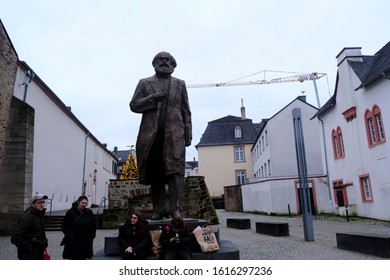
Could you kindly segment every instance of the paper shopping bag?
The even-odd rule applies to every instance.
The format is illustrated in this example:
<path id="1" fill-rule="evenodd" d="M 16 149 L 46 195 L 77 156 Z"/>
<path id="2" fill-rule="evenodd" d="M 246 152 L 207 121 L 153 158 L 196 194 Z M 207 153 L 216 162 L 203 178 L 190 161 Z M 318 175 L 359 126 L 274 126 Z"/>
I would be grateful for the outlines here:
<path id="1" fill-rule="evenodd" d="M 201 249 L 202 254 L 203 253 L 210 253 L 219 250 L 219 245 L 213 230 L 210 226 L 206 225 L 202 226 L 198 226 L 198 227 L 194 229 L 193 233 Z"/>

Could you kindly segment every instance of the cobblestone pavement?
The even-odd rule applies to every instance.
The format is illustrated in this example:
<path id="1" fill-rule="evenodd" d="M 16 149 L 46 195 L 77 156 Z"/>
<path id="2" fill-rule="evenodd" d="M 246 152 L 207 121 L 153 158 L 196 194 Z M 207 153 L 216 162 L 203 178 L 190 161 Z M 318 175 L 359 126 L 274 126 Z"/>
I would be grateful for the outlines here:
<path id="1" fill-rule="evenodd" d="M 223 240 L 230 240 L 240 249 L 240 260 L 384 260 L 384 258 L 378 257 L 371 255 L 354 252 L 337 248 L 336 239 L 336 232 L 349 232 L 370 233 L 390 235 L 390 222 L 372 221 L 374 220 L 351 221 L 347 222 L 345 218 L 336 218 L 332 219 L 326 218 L 313 217 L 314 241 L 305 241 L 303 227 L 303 222 L 301 217 L 284 217 L 266 216 L 253 214 L 233 212 L 227 212 L 223 210 L 216 210 L 220 220 L 220 224 L 213 227 L 219 227 L 220 237 Z M 285 222 L 289 224 L 289 236 L 285 237 L 275 237 L 256 233 L 255 228 L 255 222 L 273 222 L 271 221 Z M 50 254 L 54 260 L 61 260 L 63 247 L 59 245 L 63 236 L 62 232 L 58 231 L 48 231 L 47 236 L 49 240 L 49 245 L 48 249 Z M 16 248 L 10 241 L 10 236 L 0 236 L 0 260 L 13 260 L 17 259 Z M 251 221 L 251 229 L 242 230 L 238 229 L 226 228 L 226 218 L 249 218 Z M 96 238 L 94 241 L 94 252 L 102 251 L 104 247 L 104 237 L 116 235 L 117 229 L 111 229 L 109 230 L 98 230 Z"/>
<path id="2" fill-rule="evenodd" d="M 345 218 L 340 218 L 333 220 L 313 217 L 313 221 L 314 241 L 305 241 L 304 235 L 303 222 L 302 217 L 279 217 L 258 215 L 234 212 L 218 211 L 218 215 L 220 219 L 220 239 L 232 240 L 240 250 L 240 259 L 245 260 L 255 260 L 259 259 L 266 260 L 384 260 L 384 258 L 378 257 L 371 255 L 354 252 L 337 248 L 336 237 L 336 232 L 344 233 L 351 232 L 383 234 L 390 236 L 390 222 L 384 222 L 368 220 L 347 222 Z M 256 233 L 255 223 L 258 222 L 284 222 L 289 224 L 289 237 L 275 237 Z M 226 227 L 226 218 L 251 218 L 251 229 L 244 230 L 232 229 Z"/>

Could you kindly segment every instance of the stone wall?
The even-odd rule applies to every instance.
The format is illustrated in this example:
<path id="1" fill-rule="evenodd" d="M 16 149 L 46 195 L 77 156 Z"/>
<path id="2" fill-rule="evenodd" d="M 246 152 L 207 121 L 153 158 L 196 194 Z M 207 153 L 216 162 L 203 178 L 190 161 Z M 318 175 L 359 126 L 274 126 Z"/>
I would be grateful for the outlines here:
<path id="1" fill-rule="evenodd" d="M 13 48 L 12 44 L 8 37 L 4 27 L 0 19 L 0 165 L 4 155 L 4 150 L 6 130 L 8 122 L 9 116 L 9 112 L 11 101 L 13 95 L 13 91 L 16 75 L 18 58 L 16 53 Z"/>
<path id="2" fill-rule="evenodd" d="M 117 209 L 119 208 L 124 209 L 128 209 L 132 199 L 134 199 L 137 197 L 146 196 L 150 195 L 150 186 L 146 186 L 141 184 L 136 180 L 110 180 L 109 193 L 109 209 Z M 151 199 L 139 205 L 133 210 L 141 210 L 139 211 L 151 210 L 153 209 Z"/>
<path id="3" fill-rule="evenodd" d="M 0 235 L 8 235 L 10 232 L 16 220 L 29 204 L 32 194 L 33 149 L 34 133 L 34 109 L 30 106 L 13 96 L 11 104 L 10 116 L 5 141 L 5 150 L 3 162 L 0 166 Z"/>
<path id="4" fill-rule="evenodd" d="M 237 212 L 242 212 L 243 210 L 242 194 L 240 185 L 235 185 L 233 186 L 228 186 L 224 187 L 225 211 Z"/>
<path id="5" fill-rule="evenodd" d="M 210 224 L 219 224 L 219 219 L 215 210 L 209 191 L 203 176 L 191 176 L 186 178 L 186 185 L 185 194 L 187 209 L 189 217 L 196 219 L 203 219 L 209 221 Z"/>
<path id="6" fill-rule="evenodd" d="M 109 190 L 109 207 L 103 211 L 103 228 L 115 228 L 122 223 L 128 218 L 128 211 L 138 210 L 144 213 L 147 219 L 151 217 L 153 209 L 150 186 L 141 185 L 137 180 L 111 180 Z M 204 219 L 210 222 L 210 224 L 218 224 L 219 222 L 218 217 L 215 211 L 213 204 L 203 177 L 201 176 L 196 176 L 192 177 L 187 177 L 185 183 L 185 188 L 184 192 L 186 209 L 190 218 L 197 219 Z"/>

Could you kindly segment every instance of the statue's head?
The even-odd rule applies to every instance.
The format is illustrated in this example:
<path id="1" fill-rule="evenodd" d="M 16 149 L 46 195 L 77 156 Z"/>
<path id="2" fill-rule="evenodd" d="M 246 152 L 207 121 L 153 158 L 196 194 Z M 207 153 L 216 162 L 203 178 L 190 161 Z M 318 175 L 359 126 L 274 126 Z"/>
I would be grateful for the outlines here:
<path id="1" fill-rule="evenodd" d="M 174 68 L 177 66 L 176 61 L 173 56 L 170 53 L 162 51 L 164 52 L 159 52 L 154 58 L 152 62 L 152 64 L 157 74 L 171 74 L 174 72 Z"/>

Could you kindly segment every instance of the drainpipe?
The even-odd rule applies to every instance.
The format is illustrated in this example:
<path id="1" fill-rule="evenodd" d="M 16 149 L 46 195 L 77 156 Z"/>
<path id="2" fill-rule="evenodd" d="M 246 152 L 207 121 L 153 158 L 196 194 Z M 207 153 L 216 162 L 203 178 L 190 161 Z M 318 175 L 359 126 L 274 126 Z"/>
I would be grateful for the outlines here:
<path id="1" fill-rule="evenodd" d="M 326 143 L 325 138 L 324 123 L 322 119 L 318 116 L 317 116 L 321 123 L 322 133 L 323 139 L 324 151 L 325 161 L 326 175 L 328 190 L 329 199 L 332 212 L 333 214 L 334 212 L 334 206 L 333 201 L 331 195 L 331 188 L 329 178 L 327 154 Z"/>
<path id="2" fill-rule="evenodd" d="M 35 73 L 30 69 L 26 72 L 27 81 L 22 84 L 22 85 L 26 86 L 24 87 L 24 91 L 23 102 L 26 102 L 28 86 L 34 78 L 35 77 Z"/>
<path id="3" fill-rule="evenodd" d="M 86 162 L 86 158 L 87 142 L 88 137 L 89 139 L 90 132 L 88 131 L 85 137 L 84 150 L 83 168 L 82 181 L 82 195 L 85 195 L 85 176 Z"/>

